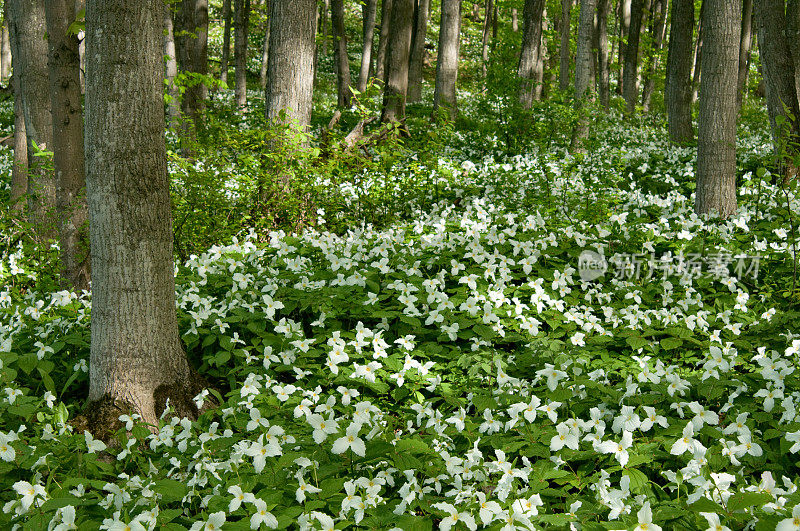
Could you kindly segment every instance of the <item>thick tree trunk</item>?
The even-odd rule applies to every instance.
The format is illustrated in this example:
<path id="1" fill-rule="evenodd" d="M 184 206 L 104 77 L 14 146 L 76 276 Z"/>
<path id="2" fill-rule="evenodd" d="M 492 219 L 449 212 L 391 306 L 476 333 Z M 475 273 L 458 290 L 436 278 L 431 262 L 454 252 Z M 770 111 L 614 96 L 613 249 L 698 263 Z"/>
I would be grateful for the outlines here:
<path id="1" fill-rule="evenodd" d="M 383 108 L 381 121 L 385 123 L 402 121 L 405 116 L 410 51 L 413 25 L 413 0 L 394 0 L 392 4 L 391 28 L 389 38 L 387 53 L 387 80 L 384 92 Z"/>
<path id="2" fill-rule="evenodd" d="M 68 33 L 69 26 L 76 17 L 74 0 L 48 0 L 46 4 L 46 18 L 49 49 L 48 63 L 53 131 L 53 162 L 56 179 L 56 200 L 63 288 L 78 290 L 89 290 L 90 273 L 87 219 L 88 215 L 85 190 L 83 120 L 79 70 L 80 66 L 77 35 Z"/>
<path id="3" fill-rule="evenodd" d="M 598 88 L 600 104 L 608 111 L 610 104 L 610 67 L 609 56 L 608 33 L 608 17 L 610 10 L 610 0 L 598 0 L 597 7 L 597 26 L 598 58 L 597 62 L 598 66 Z"/>
<path id="4" fill-rule="evenodd" d="M 795 68 L 785 30 L 787 24 L 784 0 L 758 0 L 755 5 L 755 13 L 758 29 L 758 42 L 764 75 L 768 111 L 776 154 L 784 160 L 788 161 L 797 153 L 800 140 L 800 111 L 795 83 Z"/>
<path id="5" fill-rule="evenodd" d="M 585 102 L 591 99 L 591 92 L 594 85 L 592 78 L 592 64 L 593 60 L 592 45 L 592 38 L 594 31 L 594 18 L 596 7 L 596 0 L 581 0 L 577 40 L 575 83 L 575 106 L 578 111 L 579 117 L 571 141 L 571 149 L 578 151 L 583 151 L 582 143 L 588 134 L 588 117 L 582 110 Z"/>
<path id="6" fill-rule="evenodd" d="M 523 9 L 523 36 L 522 45 L 518 67 L 518 75 L 521 81 L 519 99 L 524 109 L 531 109 L 535 97 L 537 64 L 540 60 L 541 54 L 543 13 L 545 0 L 526 0 Z"/>
<path id="7" fill-rule="evenodd" d="M 617 81 L 616 92 L 619 96 L 623 94 L 623 66 L 625 63 L 625 56 L 627 48 L 627 38 L 629 31 L 631 19 L 631 0 L 620 0 L 618 6 L 618 43 L 619 41 L 617 68 Z"/>
<path id="8" fill-rule="evenodd" d="M 534 100 L 539 101 L 543 98 L 545 92 L 544 81 L 544 66 L 547 53 L 547 41 L 545 36 L 548 29 L 548 19 L 545 7 L 542 14 L 542 32 L 534 67 L 534 81 L 533 96 Z"/>
<path id="9" fill-rule="evenodd" d="M 155 425 L 168 400 L 178 416 L 196 416 L 197 410 L 191 398 L 200 390 L 182 348 L 177 327 L 173 265 L 173 240 L 164 134 L 163 89 L 163 1 L 143 0 L 133 10 L 127 0 L 88 0 L 86 15 L 87 64 L 86 116 L 87 180 L 93 272 L 89 406 L 87 410 L 90 429 L 101 436 L 109 431 L 108 421 L 118 422 L 115 415 L 102 416 L 117 407 L 129 408 L 141 415 L 144 421 Z"/>
<path id="10" fill-rule="evenodd" d="M 12 170 L 12 178 L 10 196 L 10 202 L 15 213 L 20 218 L 24 217 L 28 180 L 27 139 L 25 127 L 24 113 L 22 107 L 22 98 L 19 85 L 19 75 L 13 75 L 11 79 L 14 92 L 14 160 Z"/>
<path id="11" fill-rule="evenodd" d="M 56 184 L 53 172 L 48 169 L 42 157 L 35 156 L 37 146 L 43 150 L 52 150 L 52 118 L 50 109 L 49 80 L 47 65 L 48 47 L 47 42 L 43 37 L 46 33 L 46 22 L 43 0 L 9 0 L 11 33 L 13 37 L 12 48 L 15 76 L 19 76 L 20 89 L 27 141 L 28 169 L 28 185 L 27 190 L 29 218 L 34 225 L 37 235 L 45 239 L 56 238 Z"/>
<path id="12" fill-rule="evenodd" d="M 267 18 L 265 26 L 265 34 L 262 49 L 262 60 L 260 74 L 260 86 L 263 91 L 266 88 L 269 51 L 269 46 L 271 27 L 271 18 L 269 14 L 271 7 L 271 0 L 266 0 L 266 4 L 265 8 L 267 13 Z"/>
<path id="13" fill-rule="evenodd" d="M 331 0 L 331 18 L 333 30 L 335 65 L 337 76 L 337 102 L 339 107 L 346 108 L 350 108 L 351 93 L 350 88 L 351 82 L 351 78 L 349 58 L 347 52 L 347 40 L 345 30 L 345 24 L 344 5 L 343 0 Z"/>
<path id="14" fill-rule="evenodd" d="M 377 12 L 377 0 L 367 0 L 364 4 L 362 12 L 363 16 L 362 31 L 363 39 L 361 61 L 360 69 L 357 84 L 357 90 L 363 93 L 366 89 L 369 78 L 372 55 L 375 25 Z"/>
<path id="15" fill-rule="evenodd" d="M 743 9 L 740 39 L 737 91 L 737 108 L 741 109 L 744 98 L 750 63 L 752 36 L 753 4 L 753 0 L 743 0 Z"/>
<path id="16" fill-rule="evenodd" d="M 638 79 L 638 60 L 640 33 L 643 15 L 643 6 L 644 0 L 632 0 L 631 5 L 631 14 L 625 53 L 625 60 L 623 68 L 623 96 L 626 102 L 626 112 L 631 115 L 634 112 L 639 100 Z"/>
<path id="17" fill-rule="evenodd" d="M 164 45 L 165 67 L 165 79 L 168 97 L 167 114 L 169 121 L 169 126 L 177 130 L 180 126 L 181 116 L 181 97 L 180 92 L 176 84 L 176 79 L 178 74 L 177 59 L 177 55 L 174 37 L 173 15 L 171 7 L 169 3 L 165 3 L 164 14 Z"/>
<path id="18" fill-rule="evenodd" d="M 644 80 L 644 86 L 642 100 L 643 110 L 647 113 L 650 109 L 651 98 L 655 87 L 656 73 L 665 35 L 668 0 L 655 0 L 653 4 L 652 39 L 651 56 Z"/>
<path id="19" fill-rule="evenodd" d="M 694 141 L 694 133 L 692 123 L 692 99 L 691 80 L 693 31 L 694 27 L 694 0 L 673 0 L 670 35 L 666 70 L 665 91 L 665 103 L 668 119 L 668 130 L 671 142 L 678 144 L 684 144 Z"/>
<path id="20" fill-rule="evenodd" d="M 230 57 L 230 43 L 232 15 L 231 0 L 223 0 L 223 41 L 220 66 L 220 78 L 221 82 L 227 85 L 228 77 L 228 72 Z"/>
<path id="21" fill-rule="evenodd" d="M 316 0 L 272 0 L 270 16 L 271 20 L 270 48 L 265 96 L 266 104 L 266 119 L 271 122 L 279 122 L 283 111 L 288 121 L 295 120 L 300 128 L 305 130 L 310 123 L 312 104 L 312 94 L 314 74 L 313 70 L 315 47 Z"/>
<path id="22" fill-rule="evenodd" d="M 375 77 L 380 81 L 385 84 L 386 80 L 386 68 L 388 44 L 391 26 L 391 17 L 393 0 L 382 0 L 381 13 L 381 26 L 380 30 L 378 51 L 376 60 Z"/>
<path id="23" fill-rule="evenodd" d="M 491 28 L 491 18 L 494 6 L 494 0 L 485 0 L 485 5 L 483 26 L 482 39 L 482 71 L 484 79 L 487 73 L 487 68 L 489 57 L 489 39 Z"/>
<path id="24" fill-rule="evenodd" d="M 559 53 L 560 57 L 559 80 L 559 87 L 562 92 L 568 90 L 570 83 L 570 32 L 571 28 L 570 17 L 570 12 L 572 4 L 572 0 L 561 0 L 561 4 L 562 8 L 561 12 L 560 35 L 560 48 Z"/>
<path id="25" fill-rule="evenodd" d="M 461 14 L 461 0 L 442 0 L 436 76 L 436 82 L 434 98 L 434 111 L 441 107 L 445 108 L 453 121 L 457 116 L 457 97 L 456 93 L 458 73 L 460 42 Z"/>
<path id="26" fill-rule="evenodd" d="M 177 31 L 175 38 L 179 65 L 182 71 L 191 74 L 206 75 L 208 71 L 207 56 L 208 21 L 208 0 L 182 0 L 176 22 Z M 185 116 L 191 119 L 196 130 L 200 128 L 207 91 L 206 85 L 198 80 L 192 80 L 185 89 L 182 101 L 182 110 Z M 194 132 L 189 132 L 192 137 Z"/>
<path id="27" fill-rule="evenodd" d="M 787 37 L 792 55 L 795 69 L 795 83 L 798 94 L 800 97 L 800 0 L 787 0 L 786 12 L 787 22 Z"/>
<path id="28" fill-rule="evenodd" d="M 736 187 L 736 159 L 735 154 L 736 132 L 736 100 L 741 12 L 741 2 L 737 0 L 705 0 L 704 19 L 705 42 L 702 57 L 702 70 L 699 117 L 697 168 L 697 179 L 695 213 L 702 214 L 714 212 L 726 219 L 737 210 Z"/>
<path id="29" fill-rule="evenodd" d="M 423 74 L 423 70 L 425 59 L 425 45 L 427 33 L 427 26 L 430 15 L 430 0 L 417 0 L 414 18 L 414 26 L 412 32 L 412 43 L 409 67 L 408 93 L 407 98 L 407 102 L 415 102 L 420 100 L 422 95 Z"/>
<path id="30" fill-rule="evenodd" d="M 245 109 L 247 104 L 247 57 L 248 37 L 250 6 L 250 0 L 234 0 L 234 25 L 235 39 L 234 48 L 235 70 L 235 101 L 236 107 L 240 110 Z"/>

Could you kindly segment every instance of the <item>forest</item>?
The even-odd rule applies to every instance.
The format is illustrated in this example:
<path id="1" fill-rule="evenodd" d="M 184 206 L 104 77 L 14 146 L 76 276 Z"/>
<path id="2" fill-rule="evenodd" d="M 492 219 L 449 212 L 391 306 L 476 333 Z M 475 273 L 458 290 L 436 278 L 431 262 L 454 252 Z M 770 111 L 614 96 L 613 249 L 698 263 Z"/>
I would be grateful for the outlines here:
<path id="1" fill-rule="evenodd" d="M 800 320 L 797 247 L 800 236 L 800 0 L 0 0 L 0 530 L 478 530 L 800 530 Z"/>

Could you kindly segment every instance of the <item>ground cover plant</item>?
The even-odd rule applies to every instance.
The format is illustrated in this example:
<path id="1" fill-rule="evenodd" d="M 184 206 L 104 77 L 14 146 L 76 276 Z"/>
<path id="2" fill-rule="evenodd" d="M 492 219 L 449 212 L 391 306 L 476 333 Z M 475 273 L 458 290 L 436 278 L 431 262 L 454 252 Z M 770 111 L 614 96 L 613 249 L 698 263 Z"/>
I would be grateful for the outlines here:
<path id="1" fill-rule="evenodd" d="M 154 432 L 123 411 L 118 431 L 103 443 L 75 423 L 87 390 L 90 297 L 57 290 L 47 279 L 49 254 L 32 254 L 15 227 L 7 226 L 0 303 L 0 527 L 24 529 L 433 529 L 775 529 L 795 529 L 800 515 L 797 470 L 800 437 L 796 289 L 796 195 L 770 176 L 768 132 L 755 120 L 739 129 L 739 213 L 726 221 L 698 217 L 692 211 L 694 149 L 670 147 L 663 132 L 645 123 L 633 124 L 613 115 L 598 119 L 590 152 L 569 155 L 566 137 L 535 138 L 510 146 L 493 121 L 445 134 L 425 156 L 408 149 L 356 171 L 326 171 L 314 188 L 318 218 L 301 232 L 228 229 L 227 241 L 188 255 L 176 273 L 181 332 L 189 356 L 212 386 L 194 400 L 220 403 L 192 423 L 166 411 Z M 173 188 L 186 186 L 186 176 L 205 172 L 232 186 L 253 181 L 260 172 L 237 164 L 220 177 L 213 164 L 231 164 L 224 156 L 188 163 L 175 155 Z M 543 106 L 526 117 L 543 124 L 569 109 Z M 359 225 L 346 216 L 384 207 L 386 214 Z M 3 151 L 3 176 L 8 181 L 9 153 Z"/>

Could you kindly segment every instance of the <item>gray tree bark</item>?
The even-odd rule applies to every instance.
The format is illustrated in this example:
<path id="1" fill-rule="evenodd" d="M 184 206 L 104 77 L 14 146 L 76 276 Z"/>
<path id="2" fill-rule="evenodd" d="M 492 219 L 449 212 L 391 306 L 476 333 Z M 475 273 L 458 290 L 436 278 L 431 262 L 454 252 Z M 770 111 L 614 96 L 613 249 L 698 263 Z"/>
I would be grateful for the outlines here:
<path id="1" fill-rule="evenodd" d="M 385 123 L 392 122 L 399 122 L 404 119 L 407 93 L 409 61 L 413 23 L 413 0 L 393 0 L 392 7 L 391 26 L 388 43 L 387 56 L 387 81 L 384 91 L 383 108 L 381 121 Z"/>
<path id="2" fill-rule="evenodd" d="M 167 114 L 169 121 L 169 126 L 177 130 L 180 126 L 181 118 L 181 97 L 180 92 L 176 84 L 176 79 L 178 74 L 177 57 L 174 35 L 173 15 L 171 5 L 165 2 L 164 11 L 164 45 L 165 67 L 165 79 L 168 97 Z"/>
<path id="3" fill-rule="evenodd" d="M 684 144 L 694 141 L 694 134 L 692 122 L 692 91 L 691 86 L 692 50 L 694 23 L 694 0 L 673 0 L 673 5 L 670 24 L 671 25 L 666 69 L 665 92 L 665 103 L 668 120 L 668 130 L 671 142 L 678 144 Z"/>
<path id="4" fill-rule="evenodd" d="M 334 48 L 335 64 L 337 76 L 337 103 L 339 107 L 345 108 L 349 108 L 352 94 L 350 89 L 351 81 L 350 65 L 347 50 L 347 39 L 345 29 L 345 17 L 343 0 L 331 0 L 331 17 L 334 40 Z"/>
<path id="5" fill-rule="evenodd" d="M 644 87 L 642 97 L 642 104 L 644 112 L 649 112 L 650 108 L 652 94 L 655 88 L 656 76 L 656 71 L 658 67 L 658 61 L 665 36 L 667 11 L 668 9 L 668 0 L 656 0 L 653 2 L 652 38 L 651 57 L 644 78 Z"/>
<path id="6" fill-rule="evenodd" d="M 269 45 L 271 29 L 271 18 L 269 14 L 271 7 L 271 0 L 266 0 L 266 4 L 265 8 L 267 13 L 267 18 L 265 26 L 265 35 L 262 50 L 262 60 L 260 74 L 260 85 L 262 90 L 266 89 L 269 51 Z"/>
<path id="7" fill-rule="evenodd" d="M 235 99 L 236 107 L 240 110 L 246 109 L 247 101 L 247 57 L 248 37 L 250 6 L 250 0 L 234 0 L 234 24 L 235 40 L 234 49 L 235 71 Z"/>
<path id="8" fill-rule="evenodd" d="M 516 8 L 512 8 L 511 13 L 512 31 L 514 32 L 518 32 L 519 30 L 518 17 L 518 9 Z"/>
<path id="9" fill-rule="evenodd" d="M 631 21 L 631 0 L 620 0 L 618 6 L 618 43 L 619 41 L 617 68 L 617 81 L 616 92 L 619 96 L 623 94 L 623 66 L 625 63 L 625 55 L 627 47 L 626 43 Z"/>
<path id="10" fill-rule="evenodd" d="M 316 0 L 272 0 L 270 15 L 271 20 L 270 47 L 265 95 L 267 120 L 271 122 L 294 122 L 305 131 L 310 123 L 312 106 L 312 96 L 314 73 L 313 69 L 315 49 Z M 286 121 L 280 119 L 284 112 Z"/>
<path id="11" fill-rule="evenodd" d="M 407 101 L 412 102 L 420 101 L 422 94 L 423 74 L 423 70 L 425 59 L 425 45 L 427 33 L 427 27 L 430 14 L 430 0 L 416 0 L 416 5 L 414 17 L 414 24 L 412 32 L 412 43 L 410 55 L 408 88 Z"/>
<path id="12" fill-rule="evenodd" d="M 795 71 L 795 83 L 798 94 L 800 97 L 800 0 L 787 0 L 786 16 L 787 18 L 787 35 L 793 59 Z"/>
<path id="13" fill-rule="evenodd" d="M 487 73 L 487 68 L 489 57 L 489 39 L 491 28 L 491 21 L 494 4 L 493 0 L 484 0 L 485 4 L 482 39 L 482 71 L 484 79 Z"/>
<path id="14" fill-rule="evenodd" d="M 453 121 L 457 116 L 457 97 L 456 93 L 459 61 L 461 17 L 461 0 L 442 0 L 436 76 L 436 84 L 434 96 L 434 110 L 444 107 Z"/>
<path id="15" fill-rule="evenodd" d="M 519 96 L 520 102 L 525 109 L 530 109 L 535 98 L 536 88 L 537 69 L 540 58 L 540 51 L 542 43 L 543 13 L 545 0 L 526 0 L 523 9 L 523 36 L 518 69 L 518 75 L 521 81 Z"/>
<path id="16" fill-rule="evenodd" d="M 741 2 L 737 0 L 705 0 L 704 19 L 705 40 L 701 66 L 703 74 L 701 79 L 700 96 L 695 213 L 702 214 L 716 212 L 721 218 L 727 218 L 737 210 L 736 187 L 736 159 L 735 154 L 736 132 L 736 101 L 741 11 Z"/>
<path id="17" fill-rule="evenodd" d="M 375 78 L 385 84 L 386 80 L 386 69 L 387 53 L 391 24 L 391 17 L 393 0 L 382 0 L 381 11 L 381 25 L 379 37 L 379 45 L 376 59 Z"/>
<path id="18" fill-rule="evenodd" d="M 28 182 L 27 167 L 27 140 L 21 90 L 19 81 L 20 75 L 13 75 L 10 79 L 14 95 L 14 159 L 12 169 L 12 177 L 10 195 L 10 203 L 15 214 L 18 218 L 23 218 L 25 213 L 25 204 Z M 9 23 L 9 47 L 15 44 L 14 25 Z M 5 20 L 10 21 L 9 8 L 9 2 L 5 2 L 3 10 Z"/>
<path id="19" fill-rule="evenodd" d="M 610 10 L 610 0 L 598 0 L 597 7 L 597 27 L 598 57 L 597 61 L 598 67 L 598 88 L 600 104 L 608 111 L 610 104 L 610 67 L 608 37 L 608 17 Z"/>
<path id="20" fill-rule="evenodd" d="M 144 421 L 155 425 L 168 400 L 178 416 L 196 417 L 198 411 L 191 398 L 203 387 L 194 377 L 178 336 L 173 265 L 173 240 L 164 132 L 163 87 L 163 1 L 143 0 L 133 10 L 127 0 L 88 0 L 86 11 L 87 66 L 86 109 L 86 166 L 93 270 L 89 405 L 86 412 L 90 431 L 106 433 L 120 412 L 130 409 L 141 415 Z"/>
<path id="21" fill-rule="evenodd" d="M 223 0 L 223 41 L 220 66 L 220 80 L 227 85 L 230 56 L 231 17 L 232 18 L 231 0 Z"/>
<path id="22" fill-rule="evenodd" d="M 568 90 L 570 83 L 570 39 L 571 23 L 570 12 L 573 0 L 561 0 L 561 4 L 562 8 L 561 12 L 560 35 L 560 48 L 559 53 L 560 57 L 559 80 L 559 87 L 562 92 Z"/>
<path id="23" fill-rule="evenodd" d="M 737 108 L 741 109 L 745 93 L 750 63 L 752 36 L 753 4 L 753 0 L 743 0 L 743 9 L 740 39 L 737 92 Z"/>
<path id="24" fill-rule="evenodd" d="M 18 76 L 27 141 L 28 183 L 27 190 L 29 219 L 33 224 L 38 236 L 45 239 L 56 238 L 56 186 L 54 173 L 48 170 L 42 158 L 35 156 L 37 146 L 43 150 L 52 150 L 52 118 L 50 109 L 49 82 L 47 63 L 48 50 L 47 41 L 43 38 L 46 33 L 46 21 L 43 0 L 9 0 L 9 8 L 14 68 Z"/>
<path id="25" fill-rule="evenodd" d="M 581 0 L 576 53 L 575 92 L 575 106 L 579 115 L 571 140 L 571 149 L 580 152 L 584 150 L 582 145 L 583 141 L 588 135 L 588 116 L 583 111 L 584 103 L 592 98 L 591 91 L 594 86 L 592 75 L 593 54 L 592 49 L 592 39 L 594 31 L 594 17 L 596 9 L 596 0 Z"/>
<path id="26" fill-rule="evenodd" d="M 47 0 L 46 5 L 46 21 L 49 49 L 48 64 L 53 132 L 53 163 L 56 180 L 56 204 L 60 249 L 62 287 L 75 290 L 89 290 L 90 274 L 90 264 L 88 238 L 88 216 L 85 190 L 83 119 L 80 80 L 80 64 L 77 35 L 68 33 L 69 26 L 76 17 L 74 0 Z"/>
<path id="27" fill-rule="evenodd" d="M 631 114 L 634 112 L 639 100 L 638 79 L 638 58 L 640 34 L 643 15 L 643 0 L 632 0 L 631 5 L 631 15 L 625 53 L 625 59 L 623 69 L 623 96 L 626 102 L 626 113 Z"/>
<path id="28" fill-rule="evenodd" d="M 366 89 L 369 78 L 372 55 L 375 25 L 377 12 L 377 0 L 366 0 L 362 9 L 363 19 L 362 28 L 363 42 L 360 69 L 357 84 L 357 90 L 363 93 Z"/>
<path id="29" fill-rule="evenodd" d="M 0 27 L 0 82 L 5 84 L 11 72 L 11 55 L 10 40 L 8 25 L 8 19 L 7 15 L 4 15 L 2 27 Z M 4 5 L 4 12 L 7 13 L 7 9 Z"/>
<path id="30" fill-rule="evenodd" d="M 179 67 L 186 73 L 204 75 L 208 74 L 207 51 L 208 27 L 208 0 L 182 0 L 176 20 L 176 28 L 179 30 L 175 37 Z M 198 80 L 192 80 L 184 91 L 182 102 L 182 110 L 184 115 L 192 120 L 195 130 L 200 128 L 202 121 L 202 115 L 207 95 L 207 86 Z M 193 136 L 193 132 L 188 133 Z"/>
<path id="31" fill-rule="evenodd" d="M 701 66 L 705 24 L 703 15 L 706 3 L 702 3 L 700 11 L 700 18 L 697 23 L 697 38 L 695 42 L 693 53 L 692 86 L 692 103 L 697 102 L 698 98 L 700 83 L 702 69 Z"/>
<path id="32" fill-rule="evenodd" d="M 320 12 L 320 21 L 322 40 L 322 52 L 324 56 L 328 56 L 328 38 L 329 34 L 328 27 L 328 13 L 330 9 L 330 0 L 323 0 Z"/>

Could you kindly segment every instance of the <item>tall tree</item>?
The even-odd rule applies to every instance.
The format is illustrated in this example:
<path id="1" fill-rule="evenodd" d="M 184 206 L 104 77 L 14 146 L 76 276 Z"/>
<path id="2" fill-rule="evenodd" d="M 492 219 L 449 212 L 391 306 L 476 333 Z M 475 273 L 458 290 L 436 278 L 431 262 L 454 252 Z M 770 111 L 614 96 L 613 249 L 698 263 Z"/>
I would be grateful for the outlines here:
<path id="1" fill-rule="evenodd" d="M 362 26 L 362 33 L 363 39 L 361 61 L 359 75 L 357 83 L 357 90 L 363 93 L 366 89 L 369 77 L 372 58 L 372 54 L 377 10 L 377 0 L 366 0 L 363 6 L 362 13 L 363 17 Z"/>
<path id="2" fill-rule="evenodd" d="M 593 87 L 592 72 L 593 55 L 592 50 L 592 39 L 594 31 L 594 18 L 596 7 L 596 0 L 581 0 L 577 40 L 575 83 L 575 106 L 580 115 L 571 139 L 571 147 L 578 151 L 582 151 L 582 142 L 588 133 L 588 118 L 582 110 L 585 102 L 591 98 L 591 91 Z"/>
<path id="3" fill-rule="evenodd" d="M 570 40 L 571 22 L 570 13 L 573 0 L 561 0 L 561 4 L 560 41 L 560 48 L 559 53 L 560 57 L 559 80 L 559 87 L 561 91 L 565 91 L 569 88 L 570 82 Z"/>
<path id="4" fill-rule="evenodd" d="M 185 116 L 191 119 L 195 129 L 199 128 L 207 94 L 207 87 L 197 75 L 204 76 L 208 73 L 207 51 L 208 29 L 208 0 L 182 0 L 176 18 L 176 27 L 177 31 L 175 36 L 178 60 L 182 71 L 194 76 L 187 85 L 183 95 L 182 110 Z"/>
<path id="5" fill-rule="evenodd" d="M 485 4 L 482 38 L 482 72 L 484 77 L 486 77 L 489 57 L 489 39 L 491 28 L 491 21 L 494 8 L 494 0 L 484 0 Z"/>
<path id="6" fill-rule="evenodd" d="M 168 98 L 167 113 L 169 120 L 169 126 L 177 130 L 180 126 L 181 116 L 181 97 L 179 89 L 176 84 L 176 80 L 178 73 L 176 47 L 174 37 L 174 29 L 172 7 L 168 2 L 165 2 L 164 11 L 164 45 L 165 67 L 165 80 Z"/>
<path id="7" fill-rule="evenodd" d="M 63 288 L 79 290 L 89 289 L 90 274 L 87 220 L 88 216 L 85 192 L 84 151 L 82 100 L 79 71 L 80 65 L 77 34 L 69 31 L 69 26 L 76 19 L 75 0 L 46 0 L 46 21 L 49 49 L 48 64 L 53 132 L 53 163 L 56 180 L 56 209 L 57 213 Z"/>
<path id="8" fill-rule="evenodd" d="M 349 107 L 352 93 L 350 89 L 351 83 L 351 78 L 349 58 L 347 52 L 347 39 L 345 29 L 345 16 L 343 0 L 331 0 L 331 16 L 334 39 L 334 52 L 337 77 L 337 98 L 339 106 L 345 108 Z"/>
<path id="9" fill-rule="evenodd" d="M 701 66 L 702 72 L 700 91 L 698 146 L 696 177 L 697 181 L 695 210 L 699 215 L 715 211 L 721 218 L 727 218 L 737 210 L 736 187 L 736 159 L 735 154 L 736 132 L 736 98 L 741 11 L 741 0 L 705 0 L 704 19 L 705 40 Z"/>
<path id="10" fill-rule="evenodd" d="M 651 97 L 655 88 L 656 78 L 656 71 L 658 67 L 659 60 L 665 35 L 667 10 L 668 10 L 668 0 L 654 0 L 653 5 L 653 15 L 651 18 L 651 31 L 652 41 L 649 60 L 647 62 L 647 68 L 644 75 L 644 85 L 642 97 L 642 105 L 645 112 L 650 110 Z"/>
<path id="11" fill-rule="evenodd" d="M 671 142 L 678 144 L 683 144 L 693 141 L 694 137 L 692 122 L 692 94 L 691 85 L 692 51 L 694 20 L 694 0 L 673 0 L 673 5 L 670 24 L 670 33 L 666 71 L 665 90 L 665 99 L 668 121 L 668 130 Z"/>
<path id="12" fill-rule="evenodd" d="M 631 19 L 631 4 L 632 0 L 620 0 L 618 6 L 618 38 L 617 40 L 619 44 L 617 66 L 618 82 L 616 88 L 616 92 L 619 96 L 623 94 L 623 69 L 625 62 L 625 55 L 627 48 L 627 38 L 629 31 Z"/>
<path id="13" fill-rule="evenodd" d="M 787 0 L 786 10 L 787 26 L 786 31 L 793 59 L 795 71 L 795 84 L 799 95 L 800 93 L 800 0 Z"/>
<path id="14" fill-rule="evenodd" d="M 610 104 L 610 69 L 608 35 L 608 17 L 610 10 L 610 0 L 598 0 L 597 5 L 597 42 L 598 88 L 600 104 L 608 111 Z"/>
<path id="15" fill-rule="evenodd" d="M 47 41 L 43 38 L 46 34 L 46 20 L 43 0 L 9 0 L 9 10 L 12 40 L 12 52 L 15 76 L 19 76 L 19 83 L 26 134 L 28 169 L 28 183 L 27 190 L 29 218 L 34 224 L 38 237 L 56 238 L 56 184 L 53 172 L 48 169 L 43 158 L 36 156 L 37 148 L 51 151 L 53 133 L 52 124 L 49 78 L 47 65 L 48 49 Z"/>
<path id="16" fill-rule="evenodd" d="M 86 11 L 87 68 L 86 107 L 86 168 L 93 270 L 89 405 L 86 412 L 90 429 L 101 436 L 114 430 L 108 423 L 116 423 L 121 411 L 132 410 L 154 426 L 168 401 L 179 416 L 197 417 L 197 409 L 192 399 L 203 387 L 190 367 L 179 338 L 175 301 L 172 229 L 164 131 L 163 82 L 163 0 L 142 0 L 133 10 L 128 0 L 88 0 Z"/>
<path id="17" fill-rule="evenodd" d="M 11 58 L 10 37 L 8 23 L 7 7 L 8 3 L 7 1 L 4 5 L 2 26 L 0 26 L 0 82 L 5 83 L 9 76 L 11 71 Z"/>
<path id="18" fill-rule="evenodd" d="M 238 109 L 245 109 L 247 102 L 247 58 L 248 38 L 250 7 L 250 0 L 234 0 L 234 20 L 235 42 L 234 46 L 235 68 L 235 101 Z"/>
<path id="19" fill-rule="evenodd" d="M 270 15 L 271 21 L 270 48 L 266 89 L 265 92 L 267 121 L 278 121 L 284 112 L 289 121 L 294 120 L 301 129 L 306 129 L 310 123 L 314 73 L 313 69 L 315 48 L 316 0 L 272 0 Z"/>
<path id="20" fill-rule="evenodd" d="M 700 83 L 702 69 L 701 64 L 705 26 L 704 18 L 703 14 L 705 9 L 706 4 L 702 2 L 700 10 L 700 17 L 697 23 L 697 36 L 694 47 L 693 54 L 692 85 L 692 103 L 696 102 L 698 98 Z"/>
<path id="21" fill-rule="evenodd" d="M 382 0 L 381 11 L 381 24 L 379 36 L 379 45 L 376 59 L 375 78 L 384 83 L 386 80 L 386 63 L 387 53 L 391 24 L 391 17 L 393 0 Z"/>
<path id="22" fill-rule="evenodd" d="M 800 142 L 800 111 L 795 83 L 795 67 L 786 33 L 787 24 L 784 0 L 758 0 L 755 5 L 755 12 L 758 28 L 758 42 L 762 63 L 767 100 L 767 107 L 771 125 L 776 154 L 784 158 L 784 162 L 789 162 L 792 156 L 797 153 Z"/>
<path id="23" fill-rule="evenodd" d="M 631 5 L 631 15 L 625 52 L 625 59 L 623 69 L 623 96 L 626 102 L 626 110 L 628 114 L 632 114 L 639 100 L 638 79 L 638 69 L 639 63 L 638 58 L 641 27 L 643 15 L 644 0 L 632 0 Z"/>
<path id="24" fill-rule="evenodd" d="M 28 183 L 27 135 L 25 129 L 25 123 L 19 79 L 20 74 L 11 76 L 12 87 L 14 92 L 14 158 L 12 170 L 12 177 L 10 195 L 10 202 L 15 213 L 19 217 L 23 217 Z M 13 25 L 11 25 L 9 37 L 12 41 L 14 37 L 12 31 Z"/>
<path id="25" fill-rule="evenodd" d="M 752 36 L 753 0 L 743 0 L 743 9 L 740 41 L 739 56 L 737 91 L 737 107 L 741 109 L 744 97 L 748 75 L 750 63 Z"/>
<path id="26" fill-rule="evenodd" d="M 387 80 L 384 92 L 383 108 L 381 121 L 385 123 L 390 122 L 399 122 L 404 119 L 407 93 L 409 61 L 413 21 L 413 0 L 393 0 L 387 55 Z"/>
<path id="27" fill-rule="evenodd" d="M 220 68 L 221 72 L 220 77 L 221 82 L 227 84 L 228 72 L 230 57 L 230 43 L 232 15 L 231 0 L 223 0 L 223 42 L 221 55 Z"/>
<path id="28" fill-rule="evenodd" d="M 520 102 L 524 108 L 530 109 L 535 98 L 536 90 L 537 67 L 541 57 L 543 18 L 545 0 L 526 0 L 523 9 L 523 36 L 517 75 L 521 78 L 521 83 L 519 96 Z"/>
<path id="29" fill-rule="evenodd" d="M 271 29 L 271 18 L 269 14 L 271 3 L 272 0 L 265 0 L 265 8 L 267 15 L 264 30 L 265 34 L 262 49 L 262 60 L 260 72 L 260 84 L 262 91 L 266 86 L 269 49 L 269 44 Z"/>
<path id="30" fill-rule="evenodd" d="M 427 26 L 430 15 L 430 0 L 416 0 L 414 19 L 414 24 L 412 32 L 412 44 L 410 54 L 408 90 L 407 101 L 414 102 L 421 100 L 423 77 L 423 70 L 425 59 L 425 45 L 427 33 Z"/>
<path id="31" fill-rule="evenodd" d="M 457 99 L 456 92 L 458 73 L 461 19 L 461 0 L 442 0 L 436 76 L 436 83 L 434 97 L 434 111 L 443 106 L 448 112 L 451 119 L 455 119 L 457 115 Z"/>

